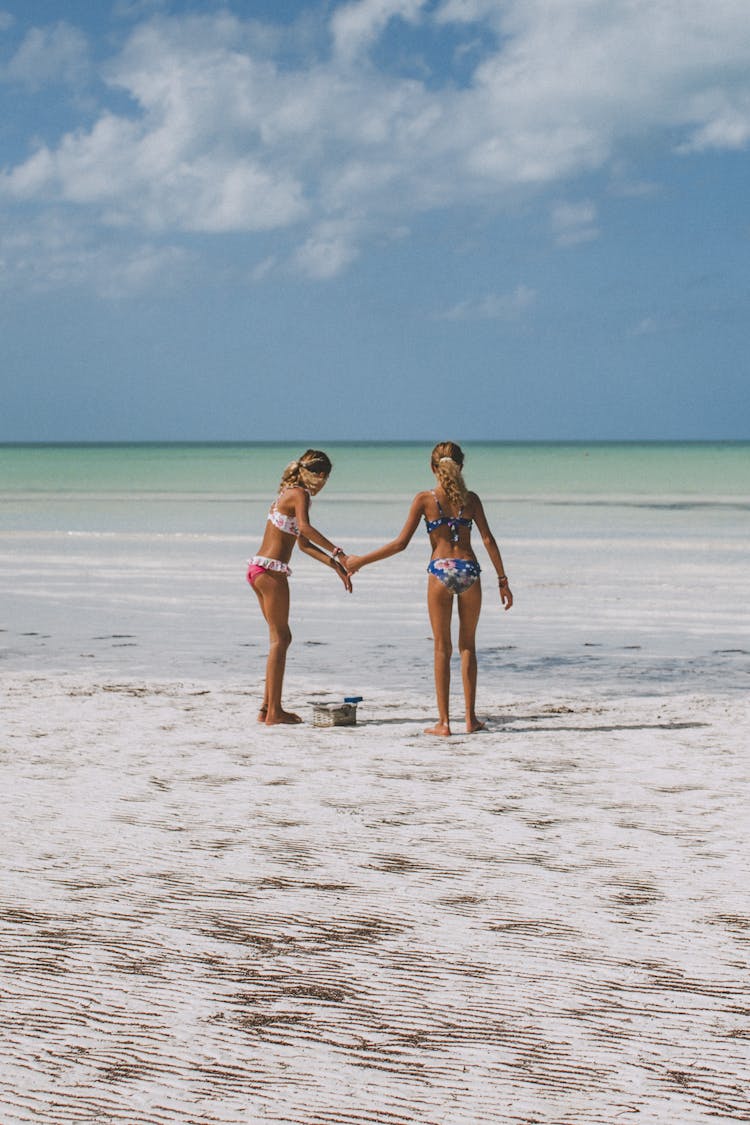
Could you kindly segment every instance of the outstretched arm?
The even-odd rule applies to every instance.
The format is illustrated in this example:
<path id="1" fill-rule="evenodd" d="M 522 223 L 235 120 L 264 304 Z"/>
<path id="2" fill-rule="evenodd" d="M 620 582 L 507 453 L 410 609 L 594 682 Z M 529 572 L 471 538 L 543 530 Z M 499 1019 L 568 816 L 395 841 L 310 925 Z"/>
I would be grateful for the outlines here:
<path id="1" fill-rule="evenodd" d="M 347 591 L 352 592 L 352 585 L 351 578 L 349 574 L 338 558 L 334 558 L 302 535 L 301 533 L 298 539 L 299 548 L 304 553 L 332 569 L 336 572 L 342 581 Z"/>
<path id="2" fill-rule="evenodd" d="M 396 538 L 383 546 L 363 556 L 346 555 L 342 561 L 349 573 L 353 574 L 364 566 L 387 558 L 404 550 L 408 545 L 423 515 L 425 493 L 420 493 L 414 498 L 406 521 L 401 531 Z"/>
<path id="3" fill-rule="evenodd" d="M 500 551 L 490 528 L 480 500 L 476 494 L 472 494 L 474 502 L 474 520 L 490 559 L 498 577 L 500 599 L 505 609 L 510 609 L 513 604 L 513 596 L 509 585 Z"/>

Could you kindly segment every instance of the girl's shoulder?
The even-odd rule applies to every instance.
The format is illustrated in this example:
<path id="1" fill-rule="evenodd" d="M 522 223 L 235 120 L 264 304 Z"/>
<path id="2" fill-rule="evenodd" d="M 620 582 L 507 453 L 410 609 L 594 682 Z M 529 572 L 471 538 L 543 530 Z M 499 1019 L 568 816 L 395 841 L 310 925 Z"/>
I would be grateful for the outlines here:
<path id="1" fill-rule="evenodd" d="M 291 503 L 293 506 L 300 493 L 303 497 L 311 495 L 302 485 L 288 485 L 283 488 L 279 492 L 274 502 L 277 507 L 279 503 Z"/>

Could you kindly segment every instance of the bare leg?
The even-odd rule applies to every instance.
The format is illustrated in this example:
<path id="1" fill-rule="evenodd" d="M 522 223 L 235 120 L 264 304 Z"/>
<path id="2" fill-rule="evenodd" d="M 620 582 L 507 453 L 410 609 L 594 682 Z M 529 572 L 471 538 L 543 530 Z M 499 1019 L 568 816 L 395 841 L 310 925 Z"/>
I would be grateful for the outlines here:
<path id="1" fill-rule="evenodd" d="M 257 720 L 269 725 L 300 723 L 301 719 L 298 715 L 283 710 L 281 702 L 283 682 L 286 660 L 286 654 L 292 639 L 289 627 L 289 589 L 287 576 L 271 572 L 257 576 L 253 586 L 269 629 L 269 652 L 267 662 L 264 698 Z"/>
<path id="2" fill-rule="evenodd" d="M 428 608 L 434 641 L 434 670 L 438 712 L 438 722 L 432 727 L 426 729 L 424 733 L 447 737 L 451 735 L 449 716 L 450 678 L 450 661 L 452 652 L 451 631 L 451 621 L 453 597 L 440 580 L 431 575 L 428 579 Z"/>
<path id="3" fill-rule="evenodd" d="M 466 716 L 466 728 L 469 734 L 485 729 L 485 724 L 478 720 L 475 709 L 476 701 L 477 667 L 475 637 L 482 601 L 480 581 L 478 579 L 471 587 L 458 597 L 459 627 L 459 643 Z"/>

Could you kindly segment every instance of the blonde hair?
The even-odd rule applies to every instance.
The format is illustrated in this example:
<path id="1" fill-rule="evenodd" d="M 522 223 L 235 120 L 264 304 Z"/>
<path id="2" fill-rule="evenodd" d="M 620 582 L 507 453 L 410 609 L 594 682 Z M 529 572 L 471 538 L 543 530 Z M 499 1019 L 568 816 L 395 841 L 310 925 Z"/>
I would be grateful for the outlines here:
<path id="1" fill-rule="evenodd" d="M 459 445 L 452 442 L 440 442 L 434 448 L 431 455 L 431 465 L 436 474 L 438 482 L 443 488 L 450 503 L 459 510 L 465 506 L 468 498 L 468 491 L 462 473 L 464 461 L 464 455 Z"/>
<path id="2" fill-rule="evenodd" d="M 279 487 L 279 493 L 286 488 L 297 486 L 308 488 L 317 481 L 312 478 L 322 474 L 329 475 L 332 469 L 332 463 L 327 455 L 320 450 L 308 449 L 300 458 L 287 465 L 283 473 Z"/>

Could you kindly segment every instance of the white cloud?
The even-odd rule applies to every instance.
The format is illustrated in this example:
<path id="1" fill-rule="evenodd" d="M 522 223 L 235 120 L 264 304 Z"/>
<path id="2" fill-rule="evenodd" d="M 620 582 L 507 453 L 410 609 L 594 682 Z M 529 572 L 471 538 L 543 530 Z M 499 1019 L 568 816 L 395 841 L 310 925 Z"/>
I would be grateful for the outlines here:
<path id="1" fill-rule="evenodd" d="M 0 71 L 0 75 L 5 81 L 18 83 L 36 91 L 51 83 L 77 84 L 85 78 L 89 65 L 87 40 L 79 30 L 62 21 L 52 26 L 29 30 L 12 58 Z"/>
<path id="2" fill-rule="evenodd" d="M 250 272 L 250 277 L 253 282 L 261 282 L 267 276 L 272 273 L 277 265 L 277 259 L 275 255 L 269 255 L 256 264 Z"/>
<path id="3" fill-rule="evenodd" d="M 699 121 L 704 121 L 692 133 L 689 139 L 678 147 L 678 151 L 686 153 L 699 152 L 711 149 L 740 150 L 745 148 L 750 140 L 750 91 L 737 91 L 732 96 L 721 90 L 712 90 L 693 99 L 693 115 Z"/>
<path id="4" fill-rule="evenodd" d="M 100 256 L 97 262 L 99 276 L 98 289 L 101 295 L 112 299 L 130 297 L 148 289 L 157 281 L 162 285 L 183 277 L 189 256 L 185 250 L 179 247 L 144 244 L 114 258 L 110 257 L 103 261 Z"/>
<path id="5" fill-rule="evenodd" d="M 73 129 L 0 174 L 0 197 L 45 207 L 75 204 L 90 225 L 128 226 L 148 239 L 156 232 L 209 233 L 281 231 L 296 244 L 295 265 L 312 277 L 329 278 L 349 266 L 366 242 L 430 209 L 480 204 L 489 211 L 533 193 L 572 191 L 576 176 L 608 168 L 615 183 L 622 152 L 637 153 L 639 139 L 681 152 L 742 148 L 750 142 L 750 11 L 745 0 L 616 0 L 606 5 L 590 0 L 446 0 L 436 7 L 425 0 L 357 0 L 332 9 L 325 44 L 311 36 L 306 50 L 284 55 L 282 26 L 270 32 L 226 12 L 197 17 L 154 18 L 138 24 L 100 73 L 119 98 L 101 109 L 92 124 Z M 436 71 L 427 82 L 379 71 L 369 52 L 392 20 L 409 21 L 420 34 L 476 34 L 485 44 L 480 60 L 461 84 Z M 66 24 L 30 32 L 5 71 L 29 86 L 79 76 L 87 64 L 84 39 Z M 590 240 L 598 235 L 596 203 L 560 204 L 552 211 L 551 237 L 564 246 Z M 279 260 L 289 253 L 286 244 L 271 251 Z M 644 187 L 634 168 L 627 182 Z"/>
<path id="6" fill-rule="evenodd" d="M 324 280 L 334 277 L 352 263 L 360 253 L 356 244 L 356 227 L 348 222 L 325 222 L 318 225 L 296 253 L 293 264 L 299 272 L 313 279 Z"/>
<path id="7" fill-rule="evenodd" d="M 518 321 L 535 304 L 537 295 L 535 290 L 520 283 L 512 292 L 502 294 L 492 293 L 478 299 L 462 301 L 440 315 L 440 319 L 455 320 L 499 320 L 509 322 Z"/>
<path id="8" fill-rule="evenodd" d="M 623 160 L 615 160 L 611 162 L 609 191 L 612 195 L 624 198 L 645 198 L 652 197 L 660 193 L 662 187 L 656 182 L 640 178 L 630 162 Z"/>
<path id="9" fill-rule="evenodd" d="M 497 0 L 444 0 L 437 9 L 435 17 L 437 22 L 441 24 L 456 23 L 474 23 L 484 20 L 498 19 L 499 10 Z"/>
<path id="10" fill-rule="evenodd" d="M 595 240 L 599 237 L 600 232 L 597 223 L 597 208 L 590 200 L 576 203 L 560 203 L 553 208 L 551 220 L 556 242 L 561 246 L 571 246 Z"/>
<path id="11" fill-rule="evenodd" d="M 223 167 L 213 158 L 194 162 L 190 173 L 195 185 L 185 208 L 184 225 L 186 229 L 213 232 L 242 230 L 249 231 L 263 231 L 287 225 L 306 214 L 299 185 L 288 178 L 273 175 L 252 161 L 232 160 Z"/>
<path id="12" fill-rule="evenodd" d="M 659 131 L 703 129 L 702 118 L 713 114 L 694 97 L 703 89 L 749 90 L 750 12 L 742 0 L 667 0 L 656 6 L 648 0 L 621 0 L 607 5 L 581 0 L 568 0 L 552 5 L 543 0 L 527 0 L 495 7 L 495 29 L 507 39 L 477 67 L 472 87 L 465 97 L 480 130 L 468 156 L 474 168 L 501 183 L 515 174 L 518 180 L 541 184 L 603 166 L 616 152 L 618 143 Z"/>
<path id="13" fill-rule="evenodd" d="M 352 59 L 367 51 L 377 39 L 392 19 L 397 17 L 410 22 L 415 22 L 428 0 L 356 0 L 335 10 L 331 18 L 331 30 L 337 54 L 348 60 Z"/>
<path id="14" fill-rule="evenodd" d="M 197 44 L 173 44 L 152 27 L 137 35 L 111 72 L 112 80 L 127 87 L 143 108 L 140 118 L 129 118 L 104 111 L 91 129 L 67 134 L 54 151 L 43 145 L 28 160 L 0 178 L 0 191 L 23 200 L 45 195 L 74 204 L 98 206 L 103 221 L 118 224 L 129 223 L 151 230 L 170 229 L 212 232 L 266 230 L 298 221 L 307 213 L 301 184 L 282 167 L 245 153 L 242 134 L 259 129 L 264 114 L 254 95 L 263 78 L 244 57 L 209 49 L 202 56 Z"/>
<path id="15" fill-rule="evenodd" d="M 109 300 L 130 297 L 150 289 L 156 281 L 162 286 L 177 283 L 183 278 L 190 258 L 189 252 L 181 247 L 148 243 L 133 244 L 96 240 L 88 230 L 60 214 L 51 214 L 19 230 L 4 229 L 0 234 L 0 289 L 17 287 L 20 283 L 32 291 L 41 292 L 62 288 L 86 288 Z"/>
<path id="16" fill-rule="evenodd" d="M 169 0 L 115 0 L 113 7 L 113 13 L 117 18 L 126 19 L 136 19 L 166 10 Z"/>

